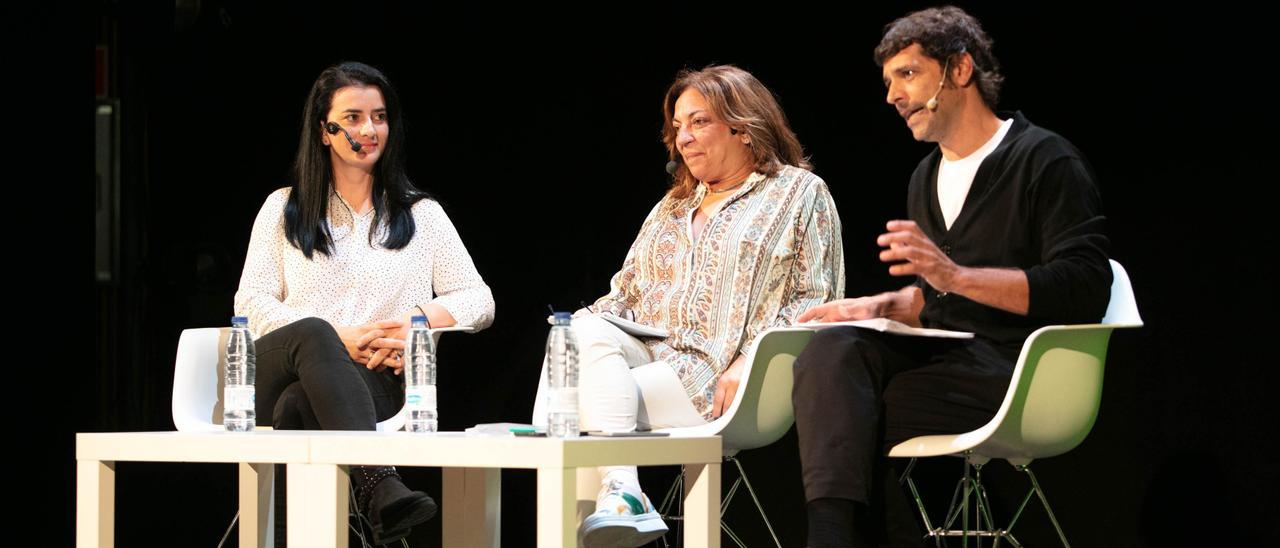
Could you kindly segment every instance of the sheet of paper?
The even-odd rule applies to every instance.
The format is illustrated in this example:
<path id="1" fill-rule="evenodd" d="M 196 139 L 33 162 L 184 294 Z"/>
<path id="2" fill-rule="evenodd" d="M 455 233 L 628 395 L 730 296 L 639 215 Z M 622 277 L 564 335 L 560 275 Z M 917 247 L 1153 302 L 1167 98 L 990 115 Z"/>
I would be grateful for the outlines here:
<path id="1" fill-rule="evenodd" d="M 915 336 L 960 339 L 972 339 L 975 335 L 970 332 L 953 331 L 927 328 L 916 328 L 891 319 L 883 318 L 874 318 L 865 320 L 820 323 L 814 322 L 794 324 L 795 326 L 818 330 L 832 327 L 849 326 L 871 329 L 882 332 L 911 336 Z"/>

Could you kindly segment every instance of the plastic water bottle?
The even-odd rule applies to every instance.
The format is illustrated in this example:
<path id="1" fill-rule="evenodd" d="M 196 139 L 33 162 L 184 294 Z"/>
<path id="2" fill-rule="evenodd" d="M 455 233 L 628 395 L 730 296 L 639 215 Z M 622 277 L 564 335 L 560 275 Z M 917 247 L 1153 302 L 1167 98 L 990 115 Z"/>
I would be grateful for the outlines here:
<path id="1" fill-rule="evenodd" d="M 226 366 L 223 399 L 224 417 L 223 422 L 225 430 L 236 432 L 253 431 L 256 425 L 255 400 L 255 380 L 256 372 L 254 342 L 248 328 L 247 317 L 237 316 L 232 318 L 232 327 L 229 334 L 226 350 Z"/>
<path id="2" fill-rule="evenodd" d="M 556 312 L 546 346 L 549 394 L 548 437 L 570 438 L 579 437 L 578 398 L 578 352 L 575 338 L 570 327 L 571 314 L 567 312 Z"/>
<path id="3" fill-rule="evenodd" d="M 412 316 L 406 351 L 406 405 L 408 413 L 407 430 L 411 432 L 437 432 L 438 422 L 436 388 L 436 359 L 433 341 L 427 325 L 425 316 Z"/>

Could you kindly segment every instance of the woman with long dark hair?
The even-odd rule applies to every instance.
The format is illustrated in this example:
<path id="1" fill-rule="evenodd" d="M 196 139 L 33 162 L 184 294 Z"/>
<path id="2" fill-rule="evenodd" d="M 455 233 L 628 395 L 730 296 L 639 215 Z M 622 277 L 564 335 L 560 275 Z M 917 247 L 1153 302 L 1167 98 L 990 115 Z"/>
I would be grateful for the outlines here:
<path id="1" fill-rule="evenodd" d="M 469 325 L 479 330 L 492 323 L 494 304 L 490 290 L 478 274 L 452 223 L 439 205 L 411 183 L 405 172 L 405 131 L 399 99 L 383 73 L 365 64 L 347 62 L 324 69 L 313 85 L 305 105 L 293 185 L 271 193 L 256 218 L 235 306 L 237 315 L 247 316 L 257 338 L 256 416 L 279 429 L 374 430 L 377 422 L 395 415 L 404 402 L 400 379 L 404 342 L 412 315 L 426 315 L 431 326 Z M 375 543 L 384 544 L 408 536 L 411 527 L 432 518 L 438 508 L 429 495 L 405 488 L 394 468 L 354 466 L 350 469 L 357 503 L 373 525 Z"/>

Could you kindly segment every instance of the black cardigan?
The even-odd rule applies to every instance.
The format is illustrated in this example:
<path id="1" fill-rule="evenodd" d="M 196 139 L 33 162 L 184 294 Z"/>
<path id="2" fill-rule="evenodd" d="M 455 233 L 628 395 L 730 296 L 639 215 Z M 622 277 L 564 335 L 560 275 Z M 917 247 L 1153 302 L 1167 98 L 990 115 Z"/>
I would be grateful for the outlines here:
<path id="1" fill-rule="evenodd" d="M 983 305 L 956 294 L 941 294 L 920 279 L 926 302 L 920 318 L 924 326 L 973 332 L 1008 349 L 1019 347 L 1030 333 L 1041 326 L 1065 323 L 1095 323 L 1101 319 L 1108 303 L 1112 276 L 1107 255 L 1109 241 L 1103 232 L 1105 220 L 1091 167 L 1076 148 L 1060 136 L 1030 123 L 1019 113 L 1000 113 L 1000 118 L 1014 117 L 1014 123 L 1001 143 L 980 165 L 961 211 L 948 231 L 937 200 L 936 179 L 942 152 L 936 150 L 921 161 L 911 178 L 908 194 L 908 216 L 958 265 L 980 267 L 1011 267 L 1025 270 L 1030 288 L 1029 314 L 1025 317 Z"/>

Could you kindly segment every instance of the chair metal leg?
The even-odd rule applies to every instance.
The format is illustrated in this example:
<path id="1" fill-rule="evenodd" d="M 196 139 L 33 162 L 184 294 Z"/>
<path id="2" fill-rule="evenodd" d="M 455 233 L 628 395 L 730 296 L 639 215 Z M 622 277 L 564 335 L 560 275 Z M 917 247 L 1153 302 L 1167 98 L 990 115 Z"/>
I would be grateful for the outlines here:
<path id="1" fill-rule="evenodd" d="M 992 548 L 998 548 L 1003 540 L 1014 548 L 1023 548 L 1012 532 L 1034 495 L 1040 500 L 1064 548 L 1071 548 L 1064 532 L 1034 474 L 1027 465 L 1014 465 L 1014 469 L 1027 474 L 1031 487 L 1004 528 L 997 528 L 987 491 L 982 482 L 982 472 L 986 459 L 974 462 L 966 455 L 964 473 L 955 490 L 944 521 L 940 526 L 934 527 L 929 519 L 918 490 L 910 476 L 911 471 L 915 463 L 913 458 L 899 481 L 908 484 L 926 527 L 928 536 L 934 537 L 936 545 L 941 546 L 945 537 L 961 537 L 962 546 L 968 546 L 969 538 L 973 537 L 976 545 L 980 548 L 984 537 L 992 538 Z M 973 527 L 971 531 L 969 520 L 970 499 L 971 497 L 974 513 Z M 953 527 L 958 519 L 961 523 L 960 530 Z M 973 475 L 968 469 L 973 466 Z"/>
<path id="2" fill-rule="evenodd" d="M 988 531 L 996 534 L 991 548 L 997 548 L 1000 540 L 1003 537 L 1004 531 L 996 529 L 995 521 L 991 513 L 991 505 L 987 496 L 987 492 L 982 483 L 981 476 L 983 464 L 975 464 L 975 502 L 978 507 L 976 518 L 980 531 Z M 981 537 L 979 537 L 978 545 L 981 546 Z"/>
<path id="3" fill-rule="evenodd" d="M 1009 523 L 1008 529 L 1011 530 L 1021 516 L 1034 493 L 1033 489 L 1027 493 L 1018 507 Z"/>
<path id="4" fill-rule="evenodd" d="M 936 548 L 942 548 L 942 537 L 936 533 L 941 529 L 936 529 L 932 524 L 924 505 L 922 498 L 912 478 L 911 473 L 916 463 L 917 458 L 911 458 L 908 465 L 899 479 L 900 484 L 905 482 L 909 489 L 925 526 L 926 532 L 926 536 L 933 536 Z"/>
<path id="5" fill-rule="evenodd" d="M 1018 465 L 1016 468 L 1026 473 L 1032 485 L 1033 491 L 1037 494 L 1043 505 L 1051 521 L 1055 528 L 1064 547 L 1071 548 L 1060 525 L 1053 512 L 1045 494 L 1039 485 L 1034 474 L 1027 465 Z"/>
<path id="6" fill-rule="evenodd" d="M 955 489 L 953 491 L 953 495 L 949 504 L 945 519 L 942 525 L 942 529 L 949 529 L 953 527 L 956 521 L 960 516 L 961 505 L 960 504 L 961 498 L 965 485 L 965 478 L 962 476 L 961 480 L 957 480 Z"/>
<path id="7" fill-rule="evenodd" d="M 722 499 L 720 511 L 720 516 L 722 519 L 729 505 L 736 494 L 737 490 L 742 484 L 742 479 L 740 475 L 735 481 Z"/>
<path id="8" fill-rule="evenodd" d="M 995 534 L 992 548 L 997 547 L 1003 531 L 996 529 L 995 521 L 991 513 L 990 503 L 987 497 L 985 488 L 982 483 L 981 476 L 984 463 L 974 463 L 975 474 L 974 485 L 974 497 L 977 508 L 975 515 L 975 522 L 980 532 L 990 532 Z M 977 544 L 981 548 L 981 535 L 977 540 Z"/>
<path id="9" fill-rule="evenodd" d="M 680 507 L 682 500 L 685 466 L 682 465 L 679 473 L 672 483 L 663 499 L 658 511 L 660 516 L 667 521 L 673 521 L 677 524 L 674 538 L 683 538 L 681 535 L 681 527 L 683 519 L 682 508 Z M 667 540 L 667 534 L 659 539 L 664 547 L 669 547 L 670 545 Z M 674 515 L 671 510 L 673 505 L 677 506 Z"/>
<path id="10" fill-rule="evenodd" d="M 1022 501 L 1006 527 L 1002 528 L 997 527 L 987 490 L 982 482 L 982 474 L 986 459 L 978 456 L 966 455 L 962 477 L 958 481 L 942 523 L 936 526 L 931 522 L 919 491 L 911 475 L 916 459 L 910 462 L 898 482 L 908 485 L 926 529 L 926 536 L 934 538 L 935 545 L 940 547 L 946 545 L 945 538 L 960 537 L 962 546 L 968 546 L 971 538 L 976 546 L 980 548 L 984 545 L 983 538 L 990 538 L 992 548 L 996 548 L 1005 542 L 1014 548 L 1023 548 L 1012 531 L 1033 495 L 1038 496 L 1046 508 L 1064 546 L 1069 548 L 1065 535 L 1048 505 L 1046 497 L 1028 468 L 1024 466 L 1014 466 L 1018 471 L 1028 472 L 1032 487 Z M 971 509 L 973 514 L 972 524 L 969 517 Z"/>
<path id="11" fill-rule="evenodd" d="M 744 485 L 772 538 L 777 548 L 782 546 L 757 494 L 752 486 L 741 462 L 735 457 L 726 457 L 725 460 L 731 462 L 736 466 L 739 475 L 722 500 L 720 514 L 722 518 L 740 487 Z M 684 468 L 682 467 L 680 476 L 675 479 L 664 497 L 658 509 L 659 515 L 665 520 L 674 521 L 678 523 L 683 520 L 678 507 L 680 495 L 683 491 L 683 476 Z M 728 537 L 740 547 L 745 548 L 745 545 L 733 530 L 721 519 L 721 528 Z M 672 505 L 677 505 L 677 511 L 672 513 Z M 662 540 L 665 546 L 665 535 Z"/>
<path id="12" fill-rule="evenodd" d="M 1021 544 L 1012 533 L 1013 527 L 1026 504 L 1028 499 L 1024 498 L 1017 512 L 1005 528 L 997 529 L 989 511 L 988 510 L 987 517 L 989 524 L 989 529 L 994 533 L 995 537 L 993 544 L 993 548 L 998 548 L 1002 540 L 1007 540 L 1010 545 L 1014 548 L 1022 548 Z M 980 494 L 984 503 L 989 510 L 991 506 L 985 486 L 982 486 Z"/>
<path id="13" fill-rule="evenodd" d="M 969 531 L 968 527 L 969 509 L 969 498 L 972 486 L 969 471 L 969 466 L 966 452 L 966 458 L 963 464 L 963 473 L 964 491 L 961 499 L 962 515 L 962 548 L 967 548 L 968 544 Z"/>
<path id="14" fill-rule="evenodd" d="M 957 531 L 953 529 L 955 527 L 957 520 L 967 517 L 967 501 L 970 491 L 966 464 L 965 470 L 961 477 L 957 482 L 943 522 L 939 530 L 939 534 L 946 534 L 952 536 L 960 536 Z"/>
<path id="15" fill-rule="evenodd" d="M 733 456 L 727 459 L 733 461 L 739 472 L 739 480 L 743 482 L 747 488 L 748 492 L 751 497 L 777 548 L 783 548 L 777 536 L 775 531 L 771 524 L 755 491 L 750 483 L 747 475 L 739 460 Z"/>
<path id="16" fill-rule="evenodd" d="M 740 548 L 747 548 L 746 545 L 730 527 L 725 522 L 721 521 L 721 530 Z"/>
<path id="17" fill-rule="evenodd" d="M 672 483 L 659 506 L 659 514 L 665 519 L 669 519 L 676 520 L 681 519 L 681 515 L 670 516 L 669 514 L 671 507 L 676 501 L 680 499 L 680 495 L 683 491 L 683 480 L 685 468 L 682 464 L 679 474 Z"/>

